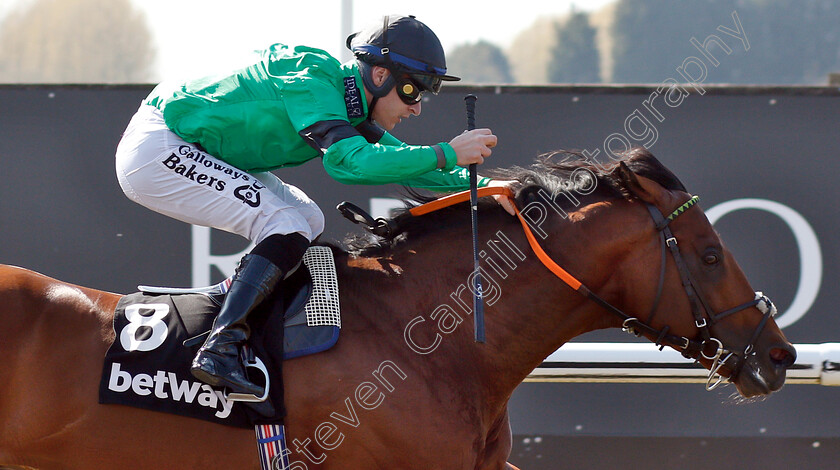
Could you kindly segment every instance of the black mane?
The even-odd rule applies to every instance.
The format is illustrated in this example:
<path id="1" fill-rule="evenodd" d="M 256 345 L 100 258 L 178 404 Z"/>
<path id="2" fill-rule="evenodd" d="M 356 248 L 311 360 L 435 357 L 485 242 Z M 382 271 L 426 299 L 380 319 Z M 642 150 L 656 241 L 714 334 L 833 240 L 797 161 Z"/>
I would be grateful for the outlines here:
<path id="1" fill-rule="evenodd" d="M 553 196 L 555 201 L 566 210 L 571 212 L 578 207 L 598 201 L 633 198 L 632 194 L 614 170 L 623 162 L 635 173 L 655 181 L 667 189 L 687 192 L 680 180 L 644 148 L 635 148 L 625 153 L 620 160 L 607 163 L 587 161 L 581 152 L 573 151 L 557 151 L 542 155 L 528 168 L 516 166 L 505 169 L 494 169 L 481 174 L 496 179 L 516 181 L 512 188 L 520 208 L 524 206 L 523 200 L 540 189 Z M 351 236 L 343 242 L 349 252 L 360 255 L 381 255 L 407 240 L 438 229 L 468 222 L 463 205 L 454 205 L 420 217 L 397 217 L 396 235 L 391 237 L 380 237 L 369 234 L 362 236 Z M 407 208 L 399 213 L 407 212 L 410 207 L 435 200 L 440 195 L 428 195 L 406 188 L 407 196 L 403 201 Z M 503 211 L 492 198 L 483 198 L 478 201 L 483 214 L 489 210 Z M 570 198 L 562 195 L 567 192 L 580 202 L 575 205 Z"/>

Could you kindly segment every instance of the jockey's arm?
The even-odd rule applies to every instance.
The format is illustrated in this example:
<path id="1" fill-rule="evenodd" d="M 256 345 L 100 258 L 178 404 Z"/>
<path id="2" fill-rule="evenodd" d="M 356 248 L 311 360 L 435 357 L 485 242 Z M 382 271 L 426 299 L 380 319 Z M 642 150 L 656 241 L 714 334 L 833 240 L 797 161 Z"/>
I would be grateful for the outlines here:
<path id="1" fill-rule="evenodd" d="M 405 144 L 377 126 L 366 124 L 353 128 L 348 121 L 335 120 L 319 122 L 303 130 L 300 134 L 323 153 L 322 162 L 328 174 L 339 182 L 350 184 L 376 184 L 397 183 L 437 191 L 456 191 L 470 188 L 466 169 L 456 166 L 457 158 L 451 146 L 444 142 L 429 146 Z M 487 186 L 490 178 L 482 178 L 478 186 Z"/>

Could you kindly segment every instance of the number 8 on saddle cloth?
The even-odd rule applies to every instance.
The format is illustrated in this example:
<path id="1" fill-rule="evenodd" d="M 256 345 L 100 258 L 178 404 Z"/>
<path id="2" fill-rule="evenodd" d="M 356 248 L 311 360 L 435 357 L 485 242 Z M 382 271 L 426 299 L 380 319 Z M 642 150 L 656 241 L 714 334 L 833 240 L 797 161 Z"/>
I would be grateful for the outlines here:
<path id="1" fill-rule="evenodd" d="M 208 288 L 182 289 L 140 286 L 140 292 L 124 296 L 119 302 L 114 317 L 115 340 L 106 354 L 100 386 L 100 403 L 126 405 L 198 418 L 239 427 L 250 427 L 255 424 L 276 423 L 285 415 L 282 400 L 282 361 L 327 350 L 337 342 L 341 325 L 338 286 L 332 250 L 328 247 L 316 246 L 309 248 L 303 258 L 303 265 L 248 318 L 253 332 L 249 342 L 250 348 L 266 367 L 271 388 L 269 397 L 275 408 L 274 416 L 264 416 L 245 406 L 232 404 L 221 391 L 196 381 L 189 372 L 189 364 L 222 304 L 229 280 Z"/>

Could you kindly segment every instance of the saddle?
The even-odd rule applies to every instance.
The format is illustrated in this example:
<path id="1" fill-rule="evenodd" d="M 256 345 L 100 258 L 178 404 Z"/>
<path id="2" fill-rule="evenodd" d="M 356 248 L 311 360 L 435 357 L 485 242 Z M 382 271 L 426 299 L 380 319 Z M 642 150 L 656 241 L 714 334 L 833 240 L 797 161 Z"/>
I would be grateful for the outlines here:
<path id="1" fill-rule="evenodd" d="M 328 350 L 337 343 L 341 326 L 337 279 L 331 248 L 316 246 L 307 250 L 300 268 L 274 291 L 248 318 L 252 333 L 248 343 L 245 365 L 255 381 L 265 380 L 266 397 L 239 397 L 196 380 L 189 371 L 191 361 L 207 334 L 223 303 L 230 279 L 210 287 L 191 289 L 139 286 L 139 292 L 121 297 L 114 315 L 115 341 L 109 348 L 104 361 L 99 400 L 102 404 L 119 404 L 172 413 L 248 429 L 256 424 L 276 424 L 284 418 L 282 375 L 282 361 Z M 261 403 L 273 403 L 273 413 L 266 416 L 266 407 Z M 237 401 L 256 401 L 235 406 Z"/>

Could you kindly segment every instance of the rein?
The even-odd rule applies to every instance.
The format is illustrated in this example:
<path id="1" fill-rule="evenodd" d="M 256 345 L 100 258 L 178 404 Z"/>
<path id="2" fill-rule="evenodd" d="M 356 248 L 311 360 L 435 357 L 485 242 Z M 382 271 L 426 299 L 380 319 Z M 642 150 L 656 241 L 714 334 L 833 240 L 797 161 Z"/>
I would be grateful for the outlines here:
<path id="1" fill-rule="evenodd" d="M 706 386 L 706 390 L 714 390 L 725 378 L 718 373 L 730 360 L 735 359 L 735 364 L 731 367 L 730 380 L 736 378 L 750 354 L 755 354 L 754 345 L 767 322 L 777 311 L 772 302 L 760 292 L 756 292 L 754 300 L 716 314 L 710 308 L 697 289 L 679 249 L 677 241 L 668 224 L 700 201 L 698 195 L 692 197 L 666 217 L 654 205 L 646 204 L 661 239 L 661 256 L 660 273 L 655 301 L 646 322 L 627 314 L 600 297 L 551 259 L 538 242 L 529 225 L 516 205 L 512 204 L 531 248 L 543 265 L 570 287 L 618 317 L 622 320 L 622 330 L 638 336 L 644 333 L 656 338 L 655 343 L 661 349 L 670 346 L 680 351 L 684 357 L 697 360 L 701 357 L 713 361 Z M 702 340 L 693 340 L 686 337 L 669 334 L 669 325 L 657 330 L 649 324 L 657 310 L 661 297 L 664 284 L 667 252 L 671 253 L 680 275 L 682 285 L 688 297 L 696 327 L 700 330 Z M 757 307 L 764 315 L 744 350 L 739 353 L 726 349 L 720 340 L 712 336 L 710 325 L 728 316 L 751 307 Z M 420 216 L 470 199 L 469 191 L 464 191 L 409 209 L 411 216 Z M 513 201 L 513 193 L 506 187 L 486 187 L 478 189 L 478 197 L 500 195 Z M 709 346 L 714 349 L 707 354 Z"/>

